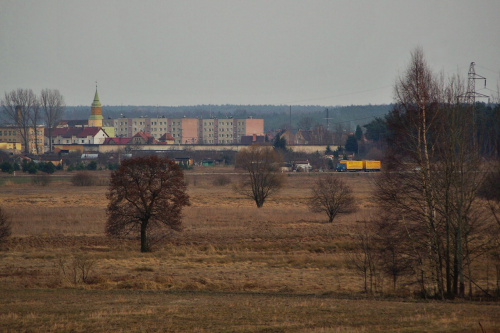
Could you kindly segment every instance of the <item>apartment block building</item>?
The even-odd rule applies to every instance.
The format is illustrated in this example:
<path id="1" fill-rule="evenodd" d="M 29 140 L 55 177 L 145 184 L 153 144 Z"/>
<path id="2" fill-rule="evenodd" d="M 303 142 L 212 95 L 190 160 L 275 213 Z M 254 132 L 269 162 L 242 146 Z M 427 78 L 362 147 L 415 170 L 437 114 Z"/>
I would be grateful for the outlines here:
<path id="1" fill-rule="evenodd" d="M 260 136 L 264 135 L 264 120 L 260 119 L 244 118 L 246 119 L 229 118 L 227 119 L 203 119 L 199 121 L 202 122 L 201 128 L 201 132 L 199 136 L 204 144 L 236 144 L 241 143 L 241 137 L 244 136 L 255 135 Z"/>
<path id="2" fill-rule="evenodd" d="M 213 118 L 209 119 L 187 118 L 158 118 L 141 117 L 137 118 L 119 118 L 113 120 L 115 137 L 132 137 L 139 132 L 149 133 L 157 140 L 166 133 L 170 134 L 175 140 L 175 144 L 236 144 L 241 142 L 241 137 L 251 135 L 264 135 L 264 119 L 233 119 L 235 118 L 221 119 Z"/>
<path id="3" fill-rule="evenodd" d="M 35 132 L 35 128 L 29 128 L 28 133 L 28 152 L 32 154 L 43 153 L 44 151 L 44 143 L 43 145 L 44 137 L 44 126 L 40 126 L 36 128 L 36 134 Z M 4 142 L 9 143 L 21 143 L 21 150 L 24 151 L 25 149 L 25 143 L 21 135 L 19 128 L 12 126 L 2 126 L 0 129 L 0 143 Z M 38 146 L 38 151 L 36 150 Z"/>
<path id="4" fill-rule="evenodd" d="M 138 118 L 122 118 L 114 119 L 114 131 L 116 137 L 132 137 L 139 132 L 149 133 L 156 139 L 158 139 L 167 133 L 171 135 L 175 140 L 176 144 L 198 144 L 198 119 L 194 118 L 158 118 L 140 117 Z"/>

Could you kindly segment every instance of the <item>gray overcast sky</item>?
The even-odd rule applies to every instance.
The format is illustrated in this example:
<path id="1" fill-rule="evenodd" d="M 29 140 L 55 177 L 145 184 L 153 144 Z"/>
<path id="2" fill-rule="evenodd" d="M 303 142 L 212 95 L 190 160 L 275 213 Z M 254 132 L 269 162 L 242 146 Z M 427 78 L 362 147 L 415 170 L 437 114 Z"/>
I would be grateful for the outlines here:
<path id="1" fill-rule="evenodd" d="M 360 1 L 238 0 L 190 1 L 134 1 L 130 0 L 104 1 L 40 1 L 0 0 L 0 94 L 18 88 L 31 88 L 37 93 L 44 88 L 60 89 L 68 105 L 91 105 L 97 80 L 100 99 L 104 105 L 295 104 L 304 105 L 326 105 L 379 104 L 392 102 L 392 87 L 397 76 L 408 64 L 411 51 L 421 45 L 431 68 L 448 74 L 459 73 L 466 77 L 470 61 L 476 61 L 476 72 L 488 78 L 488 88 L 496 90 L 500 75 L 500 0 L 452 1 L 421 0 L 417 1 Z"/>

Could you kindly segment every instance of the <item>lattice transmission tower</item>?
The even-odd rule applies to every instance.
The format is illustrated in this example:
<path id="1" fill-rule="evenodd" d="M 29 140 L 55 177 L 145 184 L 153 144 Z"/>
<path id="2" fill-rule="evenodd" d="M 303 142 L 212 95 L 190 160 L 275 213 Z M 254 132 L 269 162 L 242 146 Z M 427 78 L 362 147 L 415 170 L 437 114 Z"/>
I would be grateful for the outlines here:
<path id="1" fill-rule="evenodd" d="M 477 142 L 477 138 L 476 137 L 477 133 L 476 122 L 476 97 L 487 98 L 489 104 L 489 96 L 476 92 L 475 85 L 475 80 L 484 80 L 484 87 L 486 87 L 486 78 L 480 75 L 475 73 L 475 62 L 471 62 L 469 69 L 468 75 L 468 79 L 467 90 L 465 94 L 458 96 L 460 102 L 461 99 L 463 103 L 465 103 L 470 114 L 472 127 L 471 128 L 471 133 L 473 145 L 476 146 Z"/>
<path id="2" fill-rule="evenodd" d="M 475 87 L 475 81 L 478 80 L 484 80 L 484 86 L 486 89 L 486 78 L 480 75 L 475 73 L 475 62 L 471 62 L 469 69 L 468 76 L 467 92 L 463 95 L 462 95 L 464 103 L 468 104 L 469 105 L 475 105 L 476 96 L 477 97 L 489 98 L 489 96 L 476 92 Z"/>

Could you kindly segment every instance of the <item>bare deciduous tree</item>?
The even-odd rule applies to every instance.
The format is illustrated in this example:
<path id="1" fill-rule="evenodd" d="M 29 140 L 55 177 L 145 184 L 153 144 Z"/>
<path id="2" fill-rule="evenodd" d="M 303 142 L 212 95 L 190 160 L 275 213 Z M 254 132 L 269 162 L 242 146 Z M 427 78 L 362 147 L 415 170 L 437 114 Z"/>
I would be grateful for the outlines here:
<path id="1" fill-rule="evenodd" d="M 315 212 L 323 212 L 327 214 L 330 224 L 338 214 L 351 213 L 356 210 L 356 206 L 354 197 L 351 188 L 336 175 L 328 175 L 319 178 L 312 189 L 312 194 L 309 200 L 309 208 Z"/>
<path id="2" fill-rule="evenodd" d="M 363 226 L 356 230 L 355 236 L 352 238 L 355 245 L 355 249 L 349 252 L 347 256 L 347 264 L 360 274 L 363 278 L 364 292 L 373 292 L 374 289 L 377 289 L 378 272 L 377 253 L 377 246 L 374 238 L 374 230 L 368 222 L 364 221 Z"/>
<path id="3" fill-rule="evenodd" d="M 109 201 L 107 212 L 106 235 L 122 237 L 139 232 L 141 241 L 141 252 L 150 252 L 152 243 L 165 238 L 170 230 L 181 231 L 182 213 L 183 206 L 190 205 L 189 198 L 186 192 L 186 188 L 182 169 L 171 160 L 152 155 L 124 160 L 118 169 L 112 173 L 109 190 L 107 194 Z"/>
<path id="4" fill-rule="evenodd" d="M 496 170 L 492 171 L 485 179 L 479 190 L 479 195 L 483 198 L 487 200 L 487 204 L 494 218 L 500 227 L 500 164 L 498 161 L 496 164 Z"/>
<path id="5" fill-rule="evenodd" d="M 465 106 L 456 98 L 463 93 L 463 84 L 459 78 L 453 76 L 447 84 L 442 76 L 435 75 L 427 65 L 421 49 L 416 49 L 412 54 L 412 59 L 406 71 L 396 82 L 395 91 L 396 104 L 393 111 L 387 119 L 388 128 L 392 135 L 389 141 L 388 163 L 386 170 L 377 181 L 378 191 L 376 196 L 381 207 L 391 214 L 390 218 L 404 225 L 408 252 L 413 263 L 413 270 L 422 289 L 422 294 L 441 298 L 463 296 L 467 279 L 471 295 L 473 281 L 472 260 L 484 254 L 485 249 L 491 247 L 497 237 L 491 228 L 491 220 L 479 218 L 483 215 L 477 201 L 478 184 L 482 184 L 481 159 L 477 136 L 473 129 L 473 113 L 469 106 Z"/>
<path id="6" fill-rule="evenodd" d="M 38 119 L 33 117 L 33 113 L 38 109 L 38 101 L 36 96 L 31 89 L 18 89 L 7 93 L 6 91 L 4 97 L 1 101 L 2 108 L 7 119 L 10 123 L 16 127 L 23 141 L 24 146 L 24 150 L 26 154 L 30 153 L 29 149 L 30 147 L 30 131 L 36 129 L 36 122 L 34 125 L 32 121 Z"/>
<path id="7" fill-rule="evenodd" d="M 393 289 L 396 290 L 398 279 L 403 276 L 411 273 L 413 263 L 408 254 L 410 250 L 407 246 L 405 225 L 396 219 L 389 213 L 382 211 L 378 214 L 378 218 L 371 222 L 372 231 L 374 234 L 374 240 L 377 256 L 381 271 L 390 277 L 393 283 Z"/>
<path id="8" fill-rule="evenodd" d="M 65 258 L 61 258 L 58 260 L 58 264 L 61 277 L 62 278 L 75 285 L 82 283 L 89 283 L 91 273 L 96 263 L 96 260 L 90 256 L 83 254 L 79 255 L 75 255 L 72 260 L 68 261 Z"/>
<path id="9" fill-rule="evenodd" d="M 38 126 L 41 122 L 41 113 L 39 100 L 37 100 L 33 107 L 30 115 L 30 119 L 31 127 L 29 131 L 32 138 L 34 144 L 37 155 L 44 152 L 43 138 L 43 133 L 41 139 L 40 137 L 40 131 L 38 128 Z M 41 132 L 44 133 L 42 128 Z"/>
<path id="10" fill-rule="evenodd" d="M 236 167 L 244 169 L 248 173 L 242 179 L 239 185 L 234 186 L 236 191 L 254 200 L 258 208 L 262 207 L 266 199 L 278 191 L 282 186 L 284 182 L 284 177 L 280 170 L 282 163 L 282 156 L 270 146 L 253 145 L 239 152 L 236 157 Z"/>
<path id="11" fill-rule="evenodd" d="M 55 127 L 60 120 L 63 114 L 64 106 L 64 98 L 57 89 L 42 89 L 40 96 L 40 106 L 43 111 L 43 114 L 47 129 L 49 141 L 49 151 L 52 151 L 52 132 Z"/>

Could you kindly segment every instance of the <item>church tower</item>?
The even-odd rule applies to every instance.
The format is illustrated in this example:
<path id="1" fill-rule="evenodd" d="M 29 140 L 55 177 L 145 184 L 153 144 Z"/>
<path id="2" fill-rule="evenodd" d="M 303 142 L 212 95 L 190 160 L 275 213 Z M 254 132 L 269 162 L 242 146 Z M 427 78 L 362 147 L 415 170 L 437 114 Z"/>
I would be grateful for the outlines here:
<path id="1" fill-rule="evenodd" d="M 102 106 L 99 100 L 98 92 L 97 91 L 97 85 L 95 95 L 93 102 L 91 106 L 91 113 L 88 120 L 88 126 L 91 127 L 102 127 L 103 125 Z"/>

